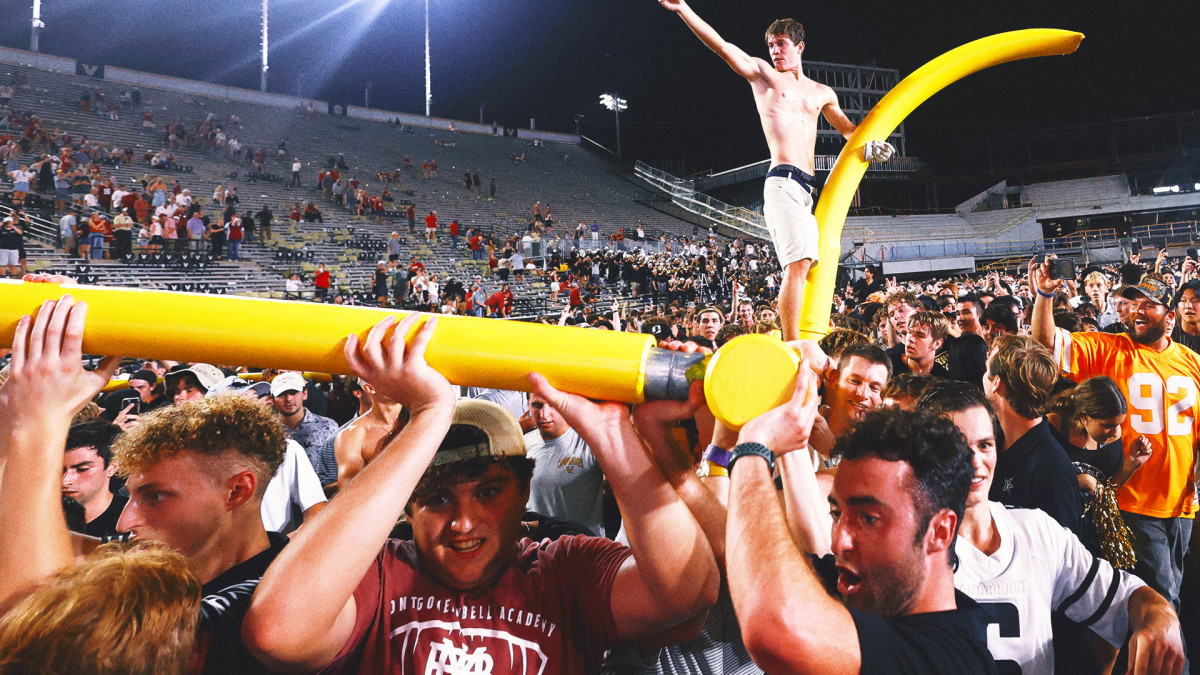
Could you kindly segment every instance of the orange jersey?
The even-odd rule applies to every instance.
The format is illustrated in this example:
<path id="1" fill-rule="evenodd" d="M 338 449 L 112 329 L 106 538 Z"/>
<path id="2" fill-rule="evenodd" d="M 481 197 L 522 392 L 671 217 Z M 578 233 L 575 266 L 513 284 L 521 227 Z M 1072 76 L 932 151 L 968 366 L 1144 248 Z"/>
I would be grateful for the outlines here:
<path id="1" fill-rule="evenodd" d="M 1128 414 L 1122 426 L 1122 436 L 1127 458 L 1130 444 L 1140 435 L 1146 436 L 1152 449 L 1151 456 L 1118 493 L 1118 504 L 1121 510 L 1152 517 L 1192 517 L 1197 510 L 1194 481 L 1196 440 L 1200 435 L 1200 355 L 1172 341 L 1162 353 L 1134 342 L 1127 335 L 1087 332 L 1068 333 L 1061 328 L 1055 331 L 1054 352 L 1062 371 L 1080 382 L 1093 376 L 1107 375 L 1116 382 L 1128 400 Z"/>

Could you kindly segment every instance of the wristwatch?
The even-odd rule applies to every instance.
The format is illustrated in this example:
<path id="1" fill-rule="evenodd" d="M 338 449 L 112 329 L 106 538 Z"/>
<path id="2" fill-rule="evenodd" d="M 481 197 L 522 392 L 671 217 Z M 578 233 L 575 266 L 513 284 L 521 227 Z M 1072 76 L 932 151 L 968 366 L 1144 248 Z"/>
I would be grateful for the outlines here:
<path id="1" fill-rule="evenodd" d="M 775 469 L 775 456 L 773 452 L 763 444 L 757 443 L 743 443 L 734 447 L 731 452 L 728 469 L 731 475 L 735 463 L 741 458 L 747 456 L 759 456 L 766 460 L 769 471 L 773 476 Z"/>

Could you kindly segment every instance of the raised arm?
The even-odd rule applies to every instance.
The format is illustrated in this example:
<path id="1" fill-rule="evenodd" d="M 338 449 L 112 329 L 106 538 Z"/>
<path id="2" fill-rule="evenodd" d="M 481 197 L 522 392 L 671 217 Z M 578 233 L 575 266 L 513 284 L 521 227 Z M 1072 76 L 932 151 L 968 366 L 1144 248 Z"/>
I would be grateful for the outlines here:
<path id="1" fill-rule="evenodd" d="M 1060 285 L 1060 280 L 1050 278 L 1048 262 L 1038 263 L 1036 257 L 1029 262 L 1029 276 L 1030 284 L 1035 290 L 1035 298 L 1031 321 L 1031 336 L 1049 350 L 1054 351 L 1054 338 L 1055 326 L 1053 318 L 1053 297 Z"/>
<path id="2" fill-rule="evenodd" d="M 719 56 L 739 75 L 748 80 L 756 80 L 763 76 L 766 62 L 752 57 L 736 46 L 727 42 L 706 22 L 697 15 L 684 0 L 659 0 L 660 4 L 667 9 L 677 13 L 684 22 L 701 41 Z"/>
<path id="3" fill-rule="evenodd" d="M 696 474 L 691 452 L 679 445 L 672 432 L 677 421 L 708 412 L 703 407 L 703 384 L 695 381 L 690 388 L 688 402 L 658 401 L 642 404 L 634 408 L 634 420 L 637 432 L 656 463 L 694 517 L 704 533 L 720 570 L 725 569 L 725 531 L 727 515 L 726 506 L 710 486 L 702 482 Z"/>
<path id="4" fill-rule="evenodd" d="M 623 563 L 614 580 L 610 607 L 621 639 L 637 639 L 656 634 L 709 608 L 717 599 L 720 578 L 711 549 L 699 525 L 647 451 L 635 431 L 627 406 L 616 403 L 594 403 L 580 396 L 554 390 L 543 377 L 535 373 L 529 376 L 535 392 L 544 399 L 575 429 L 593 451 L 611 485 L 622 513 L 632 555 Z"/>
<path id="5" fill-rule="evenodd" d="M 244 641 L 259 660 L 277 669 L 316 670 L 330 663 L 352 634 L 357 608 L 352 594 L 379 553 L 450 425 L 455 399 L 449 383 L 425 363 L 424 354 L 437 320 L 429 318 L 407 349 L 404 340 L 421 315 L 412 312 L 387 335 L 395 322 L 389 315 L 370 330 L 360 356 L 356 335 L 347 338 L 346 355 L 353 373 L 410 410 L 410 421 L 357 477 L 307 525 L 298 531 L 263 576 L 242 626 Z"/>
<path id="6" fill-rule="evenodd" d="M 118 359 L 106 358 L 94 372 L 82 368 L 81 346 L 87 307 L 82 303 L 76 304 L 69 295 L 55 303 L 45 302 L 35 319 L 27 316 L 18 321 L 14 338 L 10 376 L 0 390 L 0 512 L 3 516 L 4 537 L 0 537 L 0 615 L 29 590 L 73 559 L 72 545 L 61 506 L 62 459 L 68 429 L 74 417 L 115 373 Z"/>
<path id="7" fill-rule="evenodd" d="M 793 542 L 766 462 L 752 456 L 737 460 L 732 464 L 727 549 L 730 591 L 747 649 L 758 666 L 769 672 L 859 673 L 862 659 L 855 624 L 847 609 L 826 592 L 810 563 Z M 818 407 L 817 379 L 806 367 L 799 368 L 796 391 L 790 401 L 748 422 L 739 433 L 738 443 L 760 443 L 779 452 L 806 452 L 807 436 Z"/>

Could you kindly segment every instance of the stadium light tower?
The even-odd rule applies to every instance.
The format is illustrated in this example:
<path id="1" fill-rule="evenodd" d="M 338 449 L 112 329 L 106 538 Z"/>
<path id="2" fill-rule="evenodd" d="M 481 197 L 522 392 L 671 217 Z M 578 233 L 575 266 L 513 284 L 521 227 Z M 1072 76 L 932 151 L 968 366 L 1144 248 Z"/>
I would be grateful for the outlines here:
<path id="1" fill-rule="evenodd" d="M 429 0 L 425 0 L 425 102 L 425 113 L 426 117 L 430 117 L 431 97 L 431 76 L 430 53 L 429 16 Z"/>
<path id="2" fill-rule="evenodd" d="M 39 37 L 40 31 L 45 25 L 41 20 L 40 12 L 41 8 L 41 0 L 33 0 L 33 10 L 31 30 L 30 52 L 39 52 Z"/>
<path id="3" fill-rule="evenodd" d="M 267 90 L 268 68 L 268 4 L 269 0 L 262 0 L 262 16 L 261 47 L 262 51 L 261 60 L 260 90 L 265 92 Z"/>
<path id="4" fill-rule="evenodd" d="M 601 95 L 599 99 L 600 104 L 606 108 L 613 111 L 615 115 L 616 121 L 617 153 L 618 157 L 622 156 L 619 120 L 619 112 L 627 109 L 627 101 L 614 95 L 605 93 Z"/>

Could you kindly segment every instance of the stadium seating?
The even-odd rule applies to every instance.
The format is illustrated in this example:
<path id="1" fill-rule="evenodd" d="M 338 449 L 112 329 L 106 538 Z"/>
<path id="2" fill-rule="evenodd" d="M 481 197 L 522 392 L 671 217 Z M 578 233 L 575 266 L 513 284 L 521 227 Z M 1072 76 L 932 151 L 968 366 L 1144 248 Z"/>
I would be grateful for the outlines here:
<path id="1" fill-rule="evenodd" d="M 105 167 L 119 182 L 139 181 L 145 174 L 174 178 L 209 205 L 216 185 L 238 189 L 241 211 L 255 211 L 269 203 L 277 216 L 272 240 L 243 244 L 241 264 L 222 261 L 203 270 L 135 263 L 131 270 L 121 261 L 94 261 L 100 283 L 123 285 L 206 283 L 211 287 L 247 289 L 282 297 L 285 277 L 319 261 L 336 268 L 336 283 L 357 290 L 367 290 L 378 250 L 365 244 L 383 240 L 394 230 L 406 234 L 405 257 L 416 254 L 431 272 L 464 280 L 487 269 L 481 262 L 470 260 L 463 240 L 458 251 L 452 251 L 445 226 L 456 218 L 463 232 L 474 225 L 502 236 L 524 232 L 538 200 L 558 221 L 557 233 L 568 240 L 576 222 L 600 222 L 603 238 L 622 227 L 631 234 L 640 220 L 649 238 L 690 234 L 691 226 L 632 201 L 638 188 L 610 170 L 606 162 L 569 143 L 534 143 L 515 138 L 396 126 L 329 115 L 308 115 L 289 110 L 147 88 L 139 91 L 142 102 L 153 110 L 155 127 L 143 127 L 140 106 L 122 105 L 117 121 L 80 108 L 80 92 L 97 87 L 105 93 L 106 105 L 120 101 L 130 86 L 78 76 L 21 67 L 32 88 L 13 97 L 12 106 L 38 115 L 49 128 L 58 128 L 78 138 L 134 149 L 135 163 Z M 407 222 L 397 218 L 358 217 L 324 200 L 316 184 L 317 172 L 328 159 L 340 156 L 349 167 L 341 175 L 358 178 L 369 193 L 379 193 L 378 171 L 402 168 L 404 157 L 411 157 L 416 168 L 402 171 L 402 184 L 389 186 L 397 199 L 412 199 L 418 212 L 418 236 L 407 236 Z M 220 121 L 235 113 L 241 120 L 240 128 L 223 127 L 245 147 L 265 149 L 267 160 L 263 173 L 283 180 L 262 179 L 248 162 L 197 149 L 173 150 L 182 171 L 155 170 L 141 163 L 143 155 L 166 148 L 165 125 L 180 120 L 193 132 L 196 122 L 211 114 Z M 315 201 L 324 215 L 324 223 L 289 223 L 286 216 L 292 207 Z M 436 210 L 442 227 L 437 244 L 425 244 L 421 222 L 429 210 Z M 47 250 L 31 251 L 31 256 L 53 271 L 62 268 L 66 259 Z M 301 188 L 290 187 L 290 158 L 299 157 L 304 164 Z M 467 189 L 462 177 L 465 170 L 479 171 L 483 184 L 479 193 Z M 419 167 L 426 158 L 438 161 L 438 178 L 423 180 Z M 528 282 L 513 287 L 519 299 L 545 294 Z M 277 158 L 277 147 L 286 138 L 289 150 L 286 162 Z M 497 200 L 488 200 L 488 182 L 494 177 L 498 184 Z M 303 251 L 303 259 L 275 255 L 284 251 Z M 0 67 L 0 77 L 7 77 L 13 67 Z M 512 154 L 524 155 L 525 161 L 509 159 Z"/>

